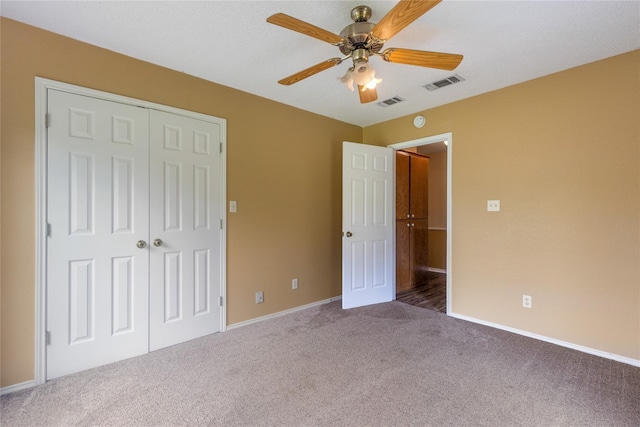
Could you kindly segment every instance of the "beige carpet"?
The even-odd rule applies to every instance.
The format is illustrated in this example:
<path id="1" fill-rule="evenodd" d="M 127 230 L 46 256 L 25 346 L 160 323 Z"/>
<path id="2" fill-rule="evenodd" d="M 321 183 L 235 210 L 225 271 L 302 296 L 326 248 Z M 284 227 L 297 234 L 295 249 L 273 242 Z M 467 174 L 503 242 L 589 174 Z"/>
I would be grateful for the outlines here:
<path id="1" fill-rule="evenodd" d="M 145 425 L 278 426 L 520 426 L 640 426 L 640 369 L 495 329 L 450 318 L 446 315 L 396 302 L 345 311 L 335 302 L 193 341 L 111 365 L 64 377 L 34 388 L 3 396 L 0 400 L 1 424 L 7 426 Z"/>

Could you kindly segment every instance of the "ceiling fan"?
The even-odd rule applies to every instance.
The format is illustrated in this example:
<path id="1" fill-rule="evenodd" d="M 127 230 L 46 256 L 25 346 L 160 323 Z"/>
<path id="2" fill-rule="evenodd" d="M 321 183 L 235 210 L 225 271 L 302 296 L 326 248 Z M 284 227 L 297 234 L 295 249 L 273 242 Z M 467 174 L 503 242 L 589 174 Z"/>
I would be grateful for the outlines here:
<path id="1" fill-rule="evenodd" d="M 369 22 L 371 15 L 371 8 L 363 5 L 355 7 L 351 12 L 353 23 L 345 27 L 338 35 L 280 12 L 267 18 L 267 22 L 313 37 L 338 47 L 344 56 L 329 59 L 278 81 L 282 85 L 291 85 L 339 64 L 351 57 L 353 65 L 340 80 L 353 90 L 353 83 L 357 85 L 361 104 L 377 100 L 376 84 L 382 80 L 375 78 L 375 72 L 369 63 L 369 57 L 373 55 L 381 56 L 387 62 L 406 64 L 446 70 L 454 70 L 463 59 L 463 55 L 398 48 L 389 48 L 382 50 L 383 45 L 393 36 L 443 0 L 402 0 L 376 24 Z"/>

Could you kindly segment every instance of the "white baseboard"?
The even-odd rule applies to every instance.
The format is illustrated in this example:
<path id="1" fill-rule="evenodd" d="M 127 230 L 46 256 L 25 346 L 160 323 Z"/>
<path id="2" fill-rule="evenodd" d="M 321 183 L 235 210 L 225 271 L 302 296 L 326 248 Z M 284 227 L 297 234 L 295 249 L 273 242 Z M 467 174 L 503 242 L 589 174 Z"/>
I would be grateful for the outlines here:
<path id="1" fill-rule="evenodd" d="M 428 267 L 428 271 L 439 273 L 447 274 L 447 270 L 445 269 L 436 268 L 432 267 Z"/>
<path id="2" fill-rule="evenodd" d="M 30 388 L 35 386 L 36 384 L 34 380 L 29 380 L 31 381 L 27 381 L 20 383 L 1 388 L 0 389 L 0 396 L 4 395 L 18 391 Z"/>
<path id="3" fill-rule="evenodd" d="M 278 317 L 288 314 L 307 309 L 313 307 L 323 305 L 337 300 L 341 300 L 343 296 L 339 296 L 330 298 L 290 309 L 267 315 L 232 324 L 227 326 L 227 330 L 235 329 L 236 328 L 249 325 Z"/>
<path id="4" fill-rule="evenodd" d="M 455 318 L 507 331 L 546 342 L 575 350 L 589 354 L 616 361 L 634 366 L 640 367 L 640 360 L 630 358 L 599 350 L 548 337 L 494 323 L 481 320 L 471 317 L 454 313 L 449 313 L 448 315 Z"/>

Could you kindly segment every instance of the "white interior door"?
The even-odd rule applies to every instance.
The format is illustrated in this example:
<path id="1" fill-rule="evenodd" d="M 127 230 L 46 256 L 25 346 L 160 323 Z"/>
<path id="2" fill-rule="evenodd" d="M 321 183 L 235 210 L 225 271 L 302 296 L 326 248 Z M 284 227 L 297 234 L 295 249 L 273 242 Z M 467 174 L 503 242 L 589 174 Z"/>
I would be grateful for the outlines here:
<path id="1" fill-rule="evenodd" d="M 47 221 L 50 228 L 47 247 L 47 330 L 49 334 L 46 362 L 48 380 L 57 377 L 145 353 L 148 349 L 148 250 L 136 246 L 137 241 L 146 241 L 148 234 L 148 112 L 144 109 L 53 90 L 48 90 L 48 135 Z"/>
<path id="2" fill-rule="evenodd" d="M 351 308 L 394 300 L 395 293 L 395 251 L 393 238 L 394 228 L 394 153 L 392 148 L 344 142 L 343 147 L 343 230 L 342 259 L 343 269 L 342 290 L 342 308 Z"/>
<path id="3" fill-rule="evenodd" d="M 221 128 L 218 124 L 158 111 L 151 110 L 151 196 L 150 237 L 151 241 L 150 262 L 150 350 L 154 350 L 215 332 L 220 331 L 220 307 L 219 300 L 221 288 L 220 256 L 221 248 L 220 163 Z"/>

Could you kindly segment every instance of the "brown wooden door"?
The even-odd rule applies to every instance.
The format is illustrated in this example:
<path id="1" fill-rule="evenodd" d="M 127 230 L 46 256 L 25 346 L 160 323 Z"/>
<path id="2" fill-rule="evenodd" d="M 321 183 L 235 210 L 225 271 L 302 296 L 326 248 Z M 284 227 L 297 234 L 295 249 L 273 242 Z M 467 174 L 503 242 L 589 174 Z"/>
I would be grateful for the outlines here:
<path id="1" fill-rule="evenodd" d="M 411 218 L 428 218 L 428 182 L 429 158 L 417 155 L 411 155 L 410 172 L 410 193 L 409 198 L 410 202 L 410 212 Z"/>
<path id="2" fill-rule="evenodd" d="M 410 220 L 396 220 L 396 292 L 400 292 L 409 289 L 411 286 L 411 272 L 410 267 L 411 263 L 410 252 Z"/>
<path id="3" fill-rule="evenodd" d="M 418 284 L 426 282 L 428 277 L 428 219 L 411 219 L 410 224 L 410 250 L 410 284 L 412 287 Z"/>
<path id="4" fill-rule="evenodd" d="M 396 292 L 400 292 L 410 289 L 419 283 L 423 283 L 427 280 L 428 272 L 428 181 L 429 157 L 398 151 L 396 155 Z"/>
<path id="5" fill-rule="evenodd" d="M 410 175 L 410 155 L 404 152 L 398 151 L 396 153 L 396 219 L 404 219 L 409 218 L 409 211 L 410 181 L 409 183 Z"/>

